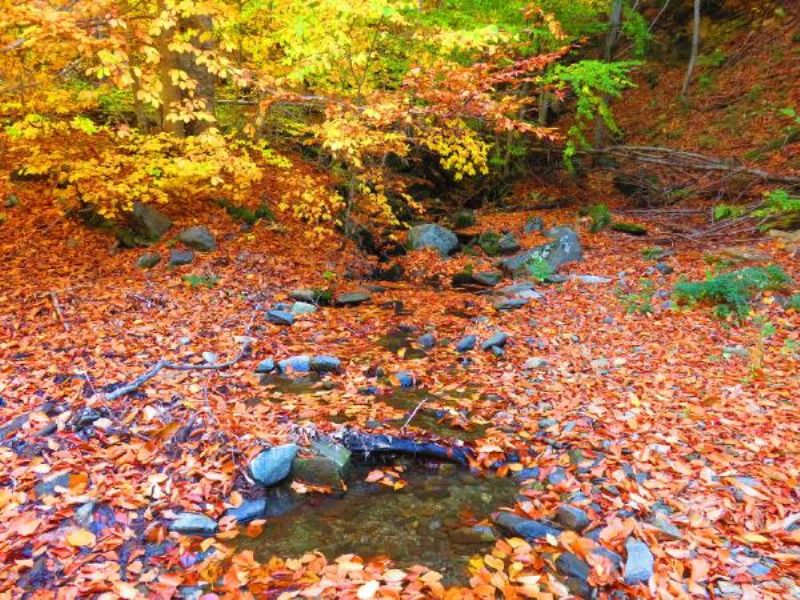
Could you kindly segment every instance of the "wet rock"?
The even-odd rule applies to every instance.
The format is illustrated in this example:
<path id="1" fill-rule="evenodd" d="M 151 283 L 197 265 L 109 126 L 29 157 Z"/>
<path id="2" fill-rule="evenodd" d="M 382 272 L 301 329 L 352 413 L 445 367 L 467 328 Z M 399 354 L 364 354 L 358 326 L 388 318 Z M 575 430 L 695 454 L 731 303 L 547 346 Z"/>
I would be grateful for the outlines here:
<path id="1" fill-rule="evenodd" d="M 565 263 L 581 260 L 583 255 L 577 232 L 568 227 L 557 227 L 549 229 L 546 233 L 553 241 L 514 255 L 500 261 L 499 266 L 505 271 L 512 273 L 524 272 L 530 262 L 540 259 L 545 261 L 555 271 Z"/>
<path id="2" fill-rule="evenodd" d="M 202 513 L 182 512 L 177 515 L 175 519 L 170 525 L 170 531 L 188 535 L 196 535 L 211 536 L 215 534 L 217 530 L 217 522 Z"/>
<path id="3" fill-rule="evenodd" d="M 250 462 L 249 467 L 250 472 L 254 480 L 265 486 L 271 486 L 283 480 L 289 475 L 293 462 L 298 450 L 298 445 L 291 443 L 274 447 L 264 451 L 259 454 Z"/>
<path id="4" fill-rule="evenodd" d="M 173 267 L 187 265 L 192 263 L 194 259 L 194 252 L 190 250 L 172 249 L 169 258 L 169 265 Z"/>
<path id="5" fill-rule="evenodd" d="M 571 552 L 563 552 L 557 559 L 555 564 L 559 572 L 567 576 L 576 578 L 584 582 L 588 580 L 590 568 L 588 563 Z"/>
<path id="6" fill-rule="evenodd" d="M 272 310 L 267 311 L 266 316 L 267 320 L 272 323 L 280 325 L 292 325 L 294 321 L 294 315 L 289 312 L 281 310 L 272 309 Z"/>
<path id="7" fill-rule="evenodd" d="M 316 305 L 307 302 L 301 301 L 295 301 L 291 306 L 291 313 L 296 316 L 308 314 L 312 314 L 317 311 Z"/>
<path id="8" fill-rule="evenodd" d="M 483 525 L 476 525 L 471 527 L 460 527 L 448 533 L 448 538 L 453 542 L 459 544 L 471 544 L 482 545 L 495 542 L 497 538 L 495 531 L 490 527 Z"/>
<path id="9" fill-rule="evenodd" d="M 255 372 L 260 374 L 272 372 L 276 366 L 274 360 L 271 358 L 267 358 L 258 363 L 256 367 Z"/>
<path id="10" fill-rule="evenodd" d="M 165 233 L 171 228 L 172 224 L 169 218 L 149 205 L 138 202 L 134 202 L 132 211 L 129 218 L 130 224 L 133 231 L 149 241 L 156 241 L 162 238 Z"/>
<path id="11" fill-rule="evenodd" d="M 56 488 L 61 488 L 68 489 L 71 473 L 61 473 L 52 476 L 36 485 L 34 489 L 38 499 L 46 495 L 53 495 L 57 492 Z"/>
<path id="12" fill-rule="evenodd" d="M 481 348 L 483 350 L 490 350 L 493 348 L 503 348 L 505 345 L 509 337 L 505 332 L 498 331 L 489 338 L 483 342 L 482 341 Z"/>
<path id="13" fill-rule="evenodd" d="M 435 224 L 426 224 L 413 227 L 409 230 L 408 237 L 408 245 L 411 250 L 416 250 L 424 248 L 433 248 L 437 250 L 442 257 L 446 257 L 456 249 L 459 243 L 456 235 L 450 230 Z"/>
<path id="14" fill-rule="evenodd" d="M 584 530 L 591 523 L 588 514 L 583 510 L 575 506 L 565 504 L 558 508 L 556 515 L 556 521 L 565 528 L 573 531 L 580 532 Z"/>
<path id="15" fill-rule="evenodd" d="M 436 336 L 432 333 L 426 333 L 417 340 L 417 344 L 424 349 L 430 349 L 436 346 Z"/>
<path id="16" fill-rule="evenodd" d="M 310 361 L 310 369 L 318 373 L 327 373 L 335 371 L 339 369 L 341 365 L 340 359 L 331 355 L 319 355 L 311 357 Z"/>
<path id="17" fill-rule="evenodd" d="M 205 226 L 192 226 L 181 231 L 177 236 L 178 240 L 190 248 L 203 252 L 209 252 L 215 250 L 217 246 L 215 238 Z"/>
<path id="18" fill-rule="evenodd" d="M 137 260 L 136 265 L 141 269 L 150 269 L 156 266 L 161 260 L 161 255 L 157 252 L 146 252 L 140 256 Z"/>
<path id="19" fill-rule="evenodd" d="M 371 295 L 368 291 L 361 291 L 343 292 L 336 295 L 334 299 L 334 304 L 337 306 L 352 306 L 361 304 L 367 302 L 371 299 Z"/>
<path id="20" fill-rule="evenodd" d="M 319 455 L 333 461 L 341 471 L 345 469 L 349 466 L 352 452 L 343 445 L 328 438 L 320 438 L 313 441 L 311 445 L 313 450 Z"/>
<path id="21" fill-rule="evenodd" d="M 561 533 L 561 530 L 545 522 L 526 518 L 507 512 L 500 512 L 495 519 L 495 523 L 500 527 L 518 536 L 528 540 L 544 539 L 547 535 L 552 535 L 556 537 Z"/>
<path id="22" fill-rule="evenodd" d="M 315 456 L 307 458 L 296 457 L 293 462 L 291 472 L 294 479 L 313 485 L 327 485 L 333 487 L 339 487 L 341 484 L 341 474 L 338 465 L 332 460 L 323 456 Z"/>
<path id="23" fill-rule="evenodd" d="M 549 368 L 550 364 L 547 360 L 540 358 L 536 357 L 532 357 L 527 359 L 523 365 L 523 369 L 528 370 L 533 370 L 544 369 Z"/>
<path id="24" fill-rule="evenodd" d="M 544 227 L 543 220 L 539 217 L 534 217 L 529 219 L 526 223 L 524 227 L 524 233 L 528 234 L 533 233 L 537 233 L 543 231 Z"/>
<path id="25" fill-rule="evenodd" d="M 477 341 L 477 336 L 473 335 L 466 335 L 460 339 L 456 346 L 456 351 L 461 353 L 469 351 L 475 348 Z"/>
<path id="26" fill-rule="evenodd" d="M 289 374 L 296 372 L 308 373 L 311 369 L 311 360 L 309 356 L 305 355 L 296 355 L 283 360 L 279 361 L 278 365 L 279 369 L 282 373 Z"/>
<path id="27" fill-rule="evenodd" d="M 500 237 L 497 243 L 499 253 L 504 255 L 516 253 L 521 247 L 519 242 L 512 233 L 509 232 Z"/>
<path id="28" fill-rule="evenodd" d="M 648 582 L 650 578 L 653 574 L 654 560 L 653 556 L 648 546 L 635 538 L 629 537 L 625 544 L 627 555 L 624 568 L 624 577 L 625 583 L 631 585 Z"/>
<path id="29" fill-rule="evenodd" d="M 252 500 L 245 500 L 239 506 L 228 509 L 225 514 L 226 517 L 234 517 L 238 523 L 247 523 L 263 516 L 266 510 L 266 499 L 261 498 Z"/>

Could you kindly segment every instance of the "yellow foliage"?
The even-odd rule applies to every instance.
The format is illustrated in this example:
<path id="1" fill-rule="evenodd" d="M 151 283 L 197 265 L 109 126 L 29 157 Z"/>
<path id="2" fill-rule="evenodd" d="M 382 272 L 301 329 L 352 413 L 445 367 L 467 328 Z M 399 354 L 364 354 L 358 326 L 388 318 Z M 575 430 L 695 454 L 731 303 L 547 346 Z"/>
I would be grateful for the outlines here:
<path id="1" fill-rule="evenodd" d="M 420 143 L 433 152 L 439 155 L 442 167 L 451 172 L 456 181 L 460 181 L 466 176 L 474 176 L 478 174 L 488 174 L 489 170 L 487 160 L 490 145 L 482 140 L 477 133 L 468 127 L 460 119 L 451 119 L 439 126 L 429 121 L 426 127 L 418 133 Z"/>

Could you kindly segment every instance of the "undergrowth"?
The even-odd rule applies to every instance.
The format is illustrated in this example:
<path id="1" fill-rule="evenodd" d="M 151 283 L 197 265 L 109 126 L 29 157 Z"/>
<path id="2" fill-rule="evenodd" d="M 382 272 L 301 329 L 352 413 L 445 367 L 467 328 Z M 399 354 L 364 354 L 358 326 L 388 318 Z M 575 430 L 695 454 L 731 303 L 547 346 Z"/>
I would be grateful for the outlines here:
<path id="1" fill-rule="evenodd" d="M 751 267 L 707 277 L 705 281 L 690 281 L 683 279 L 674 288 L 674 298 L 677 303 L 690 306 L 698 304 L 712 304 L 717 315 L 724 318 L 732 315 L 739 319 L 749 315 L 751 301 L 756 294 L 763 291 L 784 289 L 790 285 L 791 279 L 778 265 L 770 265 L 766 267 Z"/>

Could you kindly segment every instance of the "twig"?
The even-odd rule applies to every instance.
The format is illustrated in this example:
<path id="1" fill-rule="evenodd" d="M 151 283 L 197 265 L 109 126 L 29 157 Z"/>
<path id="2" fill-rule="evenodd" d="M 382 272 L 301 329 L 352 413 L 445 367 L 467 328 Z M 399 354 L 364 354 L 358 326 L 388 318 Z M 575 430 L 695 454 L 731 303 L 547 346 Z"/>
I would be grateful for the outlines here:
<path id="1" fill-rule="evenodd" d="M 424 399 L 420 401 L 411 413 L 403 425 L 400 430 L 403 431 L 405 430 L 416 415 L 425 403 L 427 402 L 428 398 L 424 398 Z"/>
<path id="2" fill-rule="evenodd" d="M 260 309 L 260 304 L 254 310 L 250 320 L 245 330 L 241 347 L 236 356 L 229 360 L 221 363 L 210 363 L 200 364 L 178 363 L 162 358 L 158 360 L 152 368 L 129 383 L 105 394 L 105 400 L 113 400 L 132 392 L 157 375 L 164 369 L 169 370 L 186 372 L 191 371 L 214 371 L 227 369 L 239 362 L 247 353 L 252 343 L 249 333 L 255 316 Z"/>
<path id="3" fill-rule="evenodd" d="M 56 314 L 59 320 L 63 326 L 65 331 L 70 331 L 70 327 L 63 315 L 61 308 L 59 304 L 58 299 L 56 292 L 50 291 L 48 295 L 53 305 Z"/>

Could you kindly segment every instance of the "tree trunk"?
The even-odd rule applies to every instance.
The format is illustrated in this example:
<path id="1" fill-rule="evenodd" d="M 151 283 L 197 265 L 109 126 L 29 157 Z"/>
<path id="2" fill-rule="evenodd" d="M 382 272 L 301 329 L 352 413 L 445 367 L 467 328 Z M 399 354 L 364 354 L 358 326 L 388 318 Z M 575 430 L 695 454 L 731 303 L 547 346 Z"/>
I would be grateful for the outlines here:
<path id="1" fill-rule="evenodd" d="M 623 4 L 622 0 L 612 0 L 611 8 L 609 18 L 609 29 L 604 50 L 604 60 L 607 62 L 612 61 L 614 49 L 618 40 L 621 28 L 623 9 Z M 607 143 L 607 134 L 606 127 L 601 115 L 598 114 L 595 119 L 595 146 L 601 147 Z M 609 102 L 611 98 L 605 97 L 604 101 Z"/>
<path id="2" fill-rule="evenodd" d="M 694 0 L 693 34 L 692 39 L 692 46 L 690 59 L 682 89 L 681 95 L 684 100 L 688 98 L 688 92 L 691 82 L 698 55 L 700 38 L 701 3 L 701 0 Z"/>
<path id="3" fill-rule="evenodd" d="M 156 47 L 160 55 L 159 70 L 159 75 L 162 86 L 161 105 L 161 127 L 163 131 L 182 137 L 185 135 L 182 121 L 171 120 L 166 117 L 176 110 L 182 99 L 181 90 L 173 81 L 171 72 L 179 69 L 177 55 L 168 48 L 174 36 L 173 30 L 162 30 L 156 41 Z M 158 13 L 163 14 L 167 9 L 164 0 L 158 0 Z"/>
<path id="4" fill-rule="evenodd" d="M 213 115 L 215 110 L 215 88 L 216 80 L 214 75 L 210 73 L 205 66 L 198 64 L 196 56 L 190 54 L 184 54 L 181 58 L 182 69 L 197 83 L 194 92 L 194 100 L 201 100 L 205 111 Z M 192 45 L 202 51 L 208 51 L 213 49 L 214 45 L 211 34 L 213 27 L 212 18 L 208 15 L 200 15 L 187 20 L 182 24 L 182 28 L 195 30 L 199 33 L 191 39 Z M 185 126 L 186 134 L 191 135 L 197 135 L 207 130 L 213 124 L 204 120 L 195 120 Z"/>

